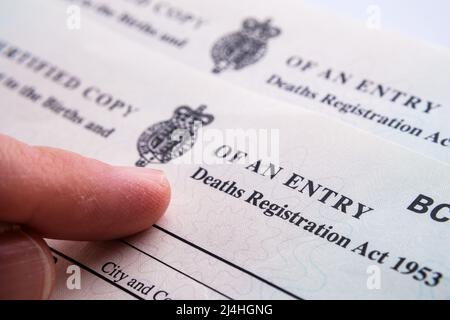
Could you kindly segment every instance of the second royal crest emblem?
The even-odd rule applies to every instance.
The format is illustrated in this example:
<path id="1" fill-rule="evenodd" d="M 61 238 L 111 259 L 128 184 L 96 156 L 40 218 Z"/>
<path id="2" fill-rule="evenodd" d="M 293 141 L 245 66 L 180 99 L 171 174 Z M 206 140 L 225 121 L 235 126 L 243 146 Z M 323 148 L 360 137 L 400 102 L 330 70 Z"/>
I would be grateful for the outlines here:
<path id="1" fill-rule="evenodd" d="M 175 110 L 172 118 L 168 120 L 160 122 L 147 128 L 140 136 L 138 140 L 137 147 L 140 157 L 140 159 L 136 162 L 136 166 L 143 167 L 150 163 L 166 163 L 175 158 L 179 157 L 191 149 L 197 139 L 198 129 L 202 126 L 210 124 L 214 119 L 213 115 L 203 113 L 207 106 L 202 105 L 194 110 L 187 106 L 180 106 Z"/>
<path id="2" fill-rule="evenodd" d="M 270 20 L 260 22 L 252 18 L 244 20 L 242 29 L 238 31 L 225 36 L 218 40 L 214 45 L 211 52 L 212 58 L 215 65 L 213 69 L 213 73 L 219 73 L 227 69 L 233 69 L 238 70 L 256 62 L 263 57 L 267 49 L 267 43 L 269 39 L 278 36 L 282 31 L 278 28 L 271 26 Z"/>

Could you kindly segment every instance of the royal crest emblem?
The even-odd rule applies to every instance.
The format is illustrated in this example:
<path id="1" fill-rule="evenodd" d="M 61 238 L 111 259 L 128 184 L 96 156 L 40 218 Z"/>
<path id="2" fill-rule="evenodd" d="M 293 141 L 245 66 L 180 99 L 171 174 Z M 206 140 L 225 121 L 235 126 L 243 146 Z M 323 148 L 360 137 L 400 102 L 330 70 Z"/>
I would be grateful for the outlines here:
<path id="1" fill-rule="evenodd" d="M 248 18 L 243 23 L 242 30 L 227 35 L 218 40 L 214 45 L 211 51 L 211 55 L 215 65 L 212 71 L 214 73 L 218 73 L 230 68 L 237 70 L 241 69 L 260 60 L 264 55 L 267 49 L 267 43 L 269 39 L 277 36 L 281 33 L 280 29 L 270 25 L 270 20 L 259 22 L 252 18 Z"/>
<path id="2" fill-rule="evenodd" d="M 175 110 L 172 118 L 166 121 L 162 121 L 147 128 L 140 136 L 138 140 L 137 147 L 140 157 L 140 159 L 136 162 L 136 166 L 143 167 L 150 163 L 166 163 L 175 158 L 179 157 L 191 149 L 197 139 L 198 129 L 202 126 L 210 124 L 214 119 L 213 115 L 203 113 L 206 106 L 202 105 L 194 110 L 187 106 L 180 106 Z"/>

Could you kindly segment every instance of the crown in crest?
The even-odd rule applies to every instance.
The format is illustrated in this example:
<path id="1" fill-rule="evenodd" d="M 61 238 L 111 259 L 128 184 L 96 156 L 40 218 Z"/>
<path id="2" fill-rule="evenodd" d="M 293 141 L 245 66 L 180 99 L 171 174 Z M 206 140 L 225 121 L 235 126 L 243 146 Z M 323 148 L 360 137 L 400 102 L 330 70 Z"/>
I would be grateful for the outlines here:
<path id="1" fill-rule="evenodd" d="M 175 115 L 178 117 L 186 118 L 188 117 L 198 121 L 201 121 L 202 125 L 207 125 L 213 121 L 214 120 L 214 116 L 210 114 L 206 114 L 202 112 L 206 109 L 206 105 L 200 105 L 197 109 L 193 109 L 188 106 L 182 106 L 178 107 L 175 111 Z"/>
<path id="2" fill-rule="evenodd" d="M 262 40 L 266 40 L 277 36 L 281 33 L 280 29 L 271 25 L 271 20 L 267 18 L 264 22 L 260 22 L 253 18 L 249 18 L 243 21 L 243 31 L 250 34 L 255 36 Z"/>

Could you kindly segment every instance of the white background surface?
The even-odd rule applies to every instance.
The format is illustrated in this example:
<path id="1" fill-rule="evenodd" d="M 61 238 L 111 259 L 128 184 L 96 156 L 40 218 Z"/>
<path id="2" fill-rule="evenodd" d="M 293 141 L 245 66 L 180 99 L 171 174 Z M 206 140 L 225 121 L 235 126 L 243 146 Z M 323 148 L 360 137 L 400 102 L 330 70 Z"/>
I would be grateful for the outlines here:
<path id="1" fill-rule="evenodd" d="M 353 20 L 357 20 L 365 24 L 369 14 L 367 11 L 370 6 L 378 6 L 380 10 L 380 18 L 381 28 L 387 30 L 402 34 L 406 36 L 424 41 L 434 45 L 450 48 L 450 1 L 444 0 L 431 0 L 423 1 L 415 0 L 411 1 L 403 0 L 338 0 L 303 0 L 306 4 L 317 7 L 323 7 L 330 11 Z"/>

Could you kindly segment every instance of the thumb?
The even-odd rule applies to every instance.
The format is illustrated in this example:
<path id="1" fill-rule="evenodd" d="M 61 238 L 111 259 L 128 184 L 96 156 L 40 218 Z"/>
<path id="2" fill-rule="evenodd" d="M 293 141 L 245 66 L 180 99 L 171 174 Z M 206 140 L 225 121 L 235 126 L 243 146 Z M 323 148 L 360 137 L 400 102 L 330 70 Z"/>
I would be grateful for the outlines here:
<path id="1" fill-rule="evenodd" d="M 53 287 L 55 279 L 55 268 L 53 258 L 47 245 L 41 238 L 31 233 L 26 232 L 16 225 L 0 224 L 0 284 L 0 299 L 44 299 L 48 298 Z"/>

